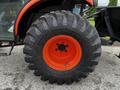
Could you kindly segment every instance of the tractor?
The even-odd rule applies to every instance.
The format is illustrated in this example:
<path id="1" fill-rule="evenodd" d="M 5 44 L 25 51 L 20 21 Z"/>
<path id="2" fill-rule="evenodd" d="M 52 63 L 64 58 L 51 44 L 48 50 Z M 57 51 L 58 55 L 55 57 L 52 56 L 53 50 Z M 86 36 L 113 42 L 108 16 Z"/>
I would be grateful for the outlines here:
<path id="1" fill-rule="evenodd" d="M 101 47 L 103 44 L 108 45 L 112 45 L 116 41 L 120 41 L 120 26 L 118 22 L 120 21 L 120 13 L 119 0 L 92 0 L 0 0 L 0 48 L 5 47 L 11 46 L 10 55 L 15 45 L 24 45 L 23 52 L 25 55 L 25 62 L 29 64 L 28 67 L 29 69 L 34 71 L 34 76 L 40 76 L 42 81 L 47 81 L 51 84 L 55 83 L 60 85 L 65 84 L 71 84 L 74 82 L 79 82 L 82 78 L 86 78 L 89 74 L 89 73 L 93 72 L 98 63 L 100 59 L 101 53 Z M 91 25 L 89 21 L 90 18 L 94 19 L 95 25 Z M 91 9 L 95 13 L 90 13 Z M 111 7 L 111 3 L 114 4 Z M 111 2 L 115 1 L 115 3 Z"/>

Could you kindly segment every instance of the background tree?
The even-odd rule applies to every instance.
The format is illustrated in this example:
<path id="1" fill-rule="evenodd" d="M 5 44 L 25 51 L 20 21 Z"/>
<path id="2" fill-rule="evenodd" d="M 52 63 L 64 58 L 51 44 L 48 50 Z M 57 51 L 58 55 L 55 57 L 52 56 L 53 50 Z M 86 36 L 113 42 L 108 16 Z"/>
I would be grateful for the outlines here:
<path id="1" fill-rule="evenodd" d="M 117 6 L 117 1 L 119 0 L 110 0 L 109 6 Z"/>

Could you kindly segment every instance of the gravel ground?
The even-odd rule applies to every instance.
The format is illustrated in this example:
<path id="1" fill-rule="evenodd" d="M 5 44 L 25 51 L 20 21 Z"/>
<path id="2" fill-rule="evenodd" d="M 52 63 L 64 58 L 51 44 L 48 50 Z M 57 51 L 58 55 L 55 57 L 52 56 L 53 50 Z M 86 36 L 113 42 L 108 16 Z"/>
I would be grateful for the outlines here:
<path id="1" fill-rule="evenodd" d="M 46 82 L 41 81 L 40 78 L 41 77 L 36 77 L 32 74 L 33 72 L 28 70 L 27 65 L 24 61 L 24 56 L 22 53 L 23 46 L 15 47 L 15 48 L 11 56 L 4 56 L 6 55 L 5 53 L 9 51 L 10 48 L 6 48 L 0 49 L 0 90 L 120 90 L 120 59 L 115 56 L 116 53 L 117 55 L 120 51 L 120 47 L 118 47 L 119 45 L 117 44 L 116 46 L 108 47 L 103 47 L 103 50 L 100 62 L 99 64 L 96 68 L 94 72 L 90 74 L 87 78 L 77 83 L 73 83 L 72 85 L 64 85 L 60 86 L 55 84 L 53 85 L 51 85 Z"/>

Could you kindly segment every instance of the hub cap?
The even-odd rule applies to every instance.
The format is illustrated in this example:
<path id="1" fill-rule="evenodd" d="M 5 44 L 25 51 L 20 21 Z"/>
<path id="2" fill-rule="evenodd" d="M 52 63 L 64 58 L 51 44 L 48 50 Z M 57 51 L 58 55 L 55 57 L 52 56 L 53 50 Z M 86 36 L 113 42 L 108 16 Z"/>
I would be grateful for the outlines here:
<path id="1" fill-rule="evenodd" d="M 49 39 L 45 44 L 43 50 L 43 58 L 46 64 L 50 67 L 55 70 L 61 71 L 65 71 L 69 70 L 73 68 L 79 64 L 82 56 L 82 50 L 80 45 L 78 41 L 72 37 L 67 35 L 57 35 L 59 36 L 55 36 Z"/>

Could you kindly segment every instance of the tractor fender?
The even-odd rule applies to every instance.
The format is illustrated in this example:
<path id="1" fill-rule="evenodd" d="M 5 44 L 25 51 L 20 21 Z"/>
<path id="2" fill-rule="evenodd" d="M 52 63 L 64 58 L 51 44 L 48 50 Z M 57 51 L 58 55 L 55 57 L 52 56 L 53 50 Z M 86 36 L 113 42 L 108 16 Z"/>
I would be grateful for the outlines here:
<path id="1" fill-rule="evenodd" d="M 95 5 L 94 4 L 94 0 L 86 0 L 87 3 L 91 6 Z"/>
<path id="2" fill-rule="evenodd" d="M 43 0 L 31 0 L 27 2 L 22 8 L 18 14 L 15 22 L 14 28 L 15 36 L 18 36 L 19 35 L 18 31 L 19 25 L 22 19 L 25 14 L 30 8 L 35 6 L 35 5 L 39 3 L 39 4 L 42 3 Z"/>
<path id="3" fill-rule="evenodd" d="M 19 40 L 22 39 L 23 41 L 24 37 L 25 39 L 26 33 L 28 30 L 33 21 L 32 20 L 38 17 L 34 16 L 38 13 L 38 15 L 40 11 L 41 12 L 44 14 L 51 11 L 61 9 L 61 10 L 66 8 L 67 10 L 69 7 L 69 5 L 71 5 L 72 0 L 71 0 L 68 2 L 69 1 L 59 0 L 31 0 L 27 2 L 22 8 L 18 14 L 17 19 L 16 17 L 16 21 L 14 27 L 14 36 L 15 40 Z M 63 4 L 64 1 L 64 6 Z"/>

